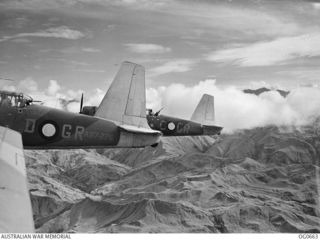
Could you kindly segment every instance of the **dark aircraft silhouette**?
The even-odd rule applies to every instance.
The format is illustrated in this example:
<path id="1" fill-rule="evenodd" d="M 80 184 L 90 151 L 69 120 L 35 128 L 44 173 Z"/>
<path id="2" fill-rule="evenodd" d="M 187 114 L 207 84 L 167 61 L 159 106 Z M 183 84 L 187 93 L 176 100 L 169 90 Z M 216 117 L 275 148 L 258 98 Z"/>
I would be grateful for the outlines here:
<path id="1" fill-rule="evenodd" d="M 0 91 L 0 126 L 4 126 L 21 133 L 23 141 L 24 148 L 29 149 L 57 149 L 80 148 L 130 147 L 143 147 L 151 145 L 157 145 L 162 134 L 160 131 L 153 130 L 149 128 L 146 118 L 145 105 L 145 71 L 143 66 L 128 62 L 124 62 L 121 66 L 114 80 L 97 110 L 93 116 L 68 112 L 36 104 L 31 97 L 20 93 Z"/>

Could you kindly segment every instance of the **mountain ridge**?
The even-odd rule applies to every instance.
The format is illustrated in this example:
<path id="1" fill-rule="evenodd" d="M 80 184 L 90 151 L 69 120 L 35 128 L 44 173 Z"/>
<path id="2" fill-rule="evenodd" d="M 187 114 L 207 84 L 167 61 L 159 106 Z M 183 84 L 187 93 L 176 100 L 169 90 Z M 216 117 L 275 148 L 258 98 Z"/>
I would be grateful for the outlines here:
<path id="1" fill-rule="evenodd" d="M 260 87 L 262 88 L 254 89 L 244 89 L 243 92 L 249 94 L 253 94 L 258 96 L 263 93 L 266 92 L 273 91 L 277 91 L 282 97 L 286 98 L 290 93 L 290 91 L 287 91 L 279 89 L 272 89 L 264 87 Z"/>
<path id="2" fill-rule="evenodd" d="M 320 168 L 319 162 L 320 150 L 320 136 L 313 126 L 307 126 L 301 131 L 294 131 L 273 126 L 238 131 L 232 134 L 223 134 L 217 139 L 210 137 L 194 137 L 164 138 L 157 148 L 148 147 L 143 149 L 111 149 L 56 151 L 44 151 L 40 153 L 26 150 L 27 168 L 37 232 L 210 232 L 214 233 L 223 232 L 235 233 L 248 232 L 320 232 L 320 216 L 318 199 Z"/>

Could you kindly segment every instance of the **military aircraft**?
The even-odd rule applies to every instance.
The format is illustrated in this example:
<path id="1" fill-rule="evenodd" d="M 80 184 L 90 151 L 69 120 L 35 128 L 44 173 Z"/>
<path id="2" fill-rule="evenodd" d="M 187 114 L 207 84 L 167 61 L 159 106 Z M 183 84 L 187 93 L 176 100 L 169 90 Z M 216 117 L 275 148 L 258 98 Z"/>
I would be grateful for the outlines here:
<path id="1" fill-rule="evenodd" d="M 153 113 L 152 109 L 147 109 L 147 113 L 146 115 L 149 127 L 154 130 L 161 131 L 164 136 L 187 136 L 210 135 L 220 135 L 223 128 L 219 126 L 214 125 L 215 118 L 214 107 L 214 97 L 208 94 L 204 94 L 201 99 L 192 115 L 191 120 L 187 120 L 164 115 L 159 114 L 161 110 Z M 93 116 L 95 114 L 97 107 L 93 106 L 86 106 L 82 107 L 82 103 L 80 109 L 80 113 Z M 83 102 L 83 94 L 81 98 L 81 103 Z"/>
<path id="2" fill-rule="evenodd" d="M 161 112 L 159 111 L 153 114 L 152 109 L 148 109 L 147 119 L 149 125 L 152 129 L 161 131 L 164 136 L 187 136 L 210 135 L 220 135 L 222 128 L 214 125 L 214 97 L 207 94 L 204 94 L 192 115 L 191 120 L 187 120 L 164 115 L 158 114 Z"/>
<path id="3" fill-rule="evenodd" d="M 136 147 L 155 146 L 158 144 L 162 135 L 160 131 L 150 129 L 146 120 L 145 103 L 145 71 L 144 67 L 130 62 L 123 62 L 111 85 L 98 108 L 93 116 L 68 112 L 36 104 L 32 98 L 22 93 L 4 91 L 0 91 L 0 126 L 4 126 L 21 133 L 23 141 L 24 148 L 29 149 L 53 149 L 86 148 L 125 147 L 132 148 Z"/>
<path id="4" fill-rule="evenodd" d="M 21 134 L 10 129 L 2 127 L 0 127 L 0 233 L 7 233 L 18 232 L 23 233 L 30 232 L 34 232 L 34 226 L 30 198 L 27 183 L 27 181 Z"/>

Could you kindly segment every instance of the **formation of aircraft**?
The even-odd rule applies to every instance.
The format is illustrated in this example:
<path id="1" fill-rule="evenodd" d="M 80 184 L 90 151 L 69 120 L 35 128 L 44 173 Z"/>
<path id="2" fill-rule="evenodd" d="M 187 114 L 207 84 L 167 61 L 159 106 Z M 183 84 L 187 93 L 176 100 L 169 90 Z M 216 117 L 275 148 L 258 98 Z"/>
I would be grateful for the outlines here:
<path id="1" fill-rule="evenodd" d="M 143 66 L 129 62 L 123 62 L 111 85 L 99 106 L 83 106 L 83 95 L 81 99 L 80 114 L 73 113 L 36 104 L 32 98 L 22 93 L 4 91 L 0 91 L 0 126 L 5 126 L 22 134 L 24 149 L 52 149 L 121 147 L 132 148 L 150 146 L 157 146 L 162 136 L 220 135 L 222 128 L 214 125 L 214 101 L 212 96 L 204 95 L 198 105 L 191 119 L 187 120 L 168 116 L 157 113 L 153 114 L 150 110 L 146 111 L 145 82 L 145 70 Z"/>
<path id="2" fill-rule="evenodd" d="M 188 136 L 211 135 L 220 135 L 223 128 L 215 125 L 214 101 L 214 97 L 208 94 L 204 94 L 201 99 L 192 115 L 191 120 L 183 119 L 165 115 L 160 114 L 160 110 L 154 113 L 153 113 L 152 109 L 147 109 L 146 116 L 149 127 L 154 130 L 161 131 L 164 136 Z M 82 103 L 80 109 L 80 113 L 85 115 L 94 116 L 96 112 L 97 106 L 86 106 L 82 107 Z M 81 103 L 83 102 L 83 95 L 81 98 Z"/>
<path id="3" fill-rule="evenodd" d="M 154 130 L 161 131 L 164 136 L 188 136 L 211 135 L 220 135 L 223 128 L 215 125 L 214 101 L 214 97 L 208 94 L 204 94 L 201 99 L 192 115 L 191 120 L 183 119 L 165 115 L 160 114 L 160 110 L 154 113 L 152 109 L 146 109 L 146 116 L 149 127 Z M 96 106 L 80 106 L 80 113 L 85 115 L 94 116 L 97 108 Z M 83 102 L 83 95 L 80 101 Z"/>
<path id="4" fill-rule="evenodd" d="M 214 100 L 212 96 L 205 94 L 199 103 L 190 120 L 186 120 L 163 115 L 159 111 L 154 113 L 149 108 L 146 112 L 145 85 L 145 68 L 132 62 L 123 62 L 111 85 L 99 106 L 83 106 L 83 95 L 81 98 L 80 113 L 73 113 L 52 108 L 37 104 L 31 97 L 23 93 L 0 91 L 0 210 L 1 214 L 0 221 L 0 232 L 34 232 L 34 227 L 31 204 L 28 190 L 23 149 L 59 149 L 82 148 L 126 147 L 130 148 L 150 146 L 157 146 L 162 136 L 176 136 L 213 135 L 220 134 L 222 127 L 214 126 Z"/>

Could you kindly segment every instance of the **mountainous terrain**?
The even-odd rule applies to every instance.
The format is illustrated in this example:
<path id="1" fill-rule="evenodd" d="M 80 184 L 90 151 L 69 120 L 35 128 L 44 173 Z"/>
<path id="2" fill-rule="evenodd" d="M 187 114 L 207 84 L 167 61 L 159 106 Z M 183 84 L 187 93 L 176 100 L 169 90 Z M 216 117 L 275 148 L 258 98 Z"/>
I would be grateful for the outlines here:
<path id="1" fill-rule="evenodd" d="M 148 147 L 144 149 L 122 149 L 35 151 L 25 151 L 29 183 L 36 229 L 39 232 L 77 232 L 81 233 L 134 232 L 202 232 L 225 233 L 260 232 L 320 232 L 320 213 L 319 202 L 320 180 L 320 131 L 315 127 L 311 126 L 299 129 L 271 126 L 241 131 L 228 135 L 222 135 L 217 139 L 210 137 L 180 137 L 164 138 L 157 148 Z"/>
<path id="2" fill-rule="evenodd" d="M 253 94 L 257 95 L 257 96 L 265 92 L 273 91 L 277 91 L 281 96 L 285 98 L 290 92 L 291 91 L 286 91 L 279 89 L 274 90 L 264 87 L 256 89 L 244 89 L 243 91 L 244 93 Z"/>

